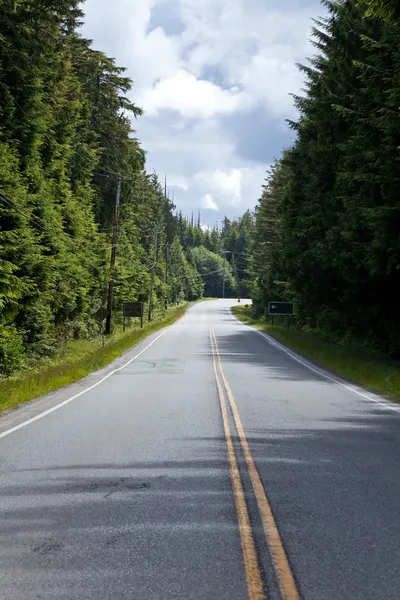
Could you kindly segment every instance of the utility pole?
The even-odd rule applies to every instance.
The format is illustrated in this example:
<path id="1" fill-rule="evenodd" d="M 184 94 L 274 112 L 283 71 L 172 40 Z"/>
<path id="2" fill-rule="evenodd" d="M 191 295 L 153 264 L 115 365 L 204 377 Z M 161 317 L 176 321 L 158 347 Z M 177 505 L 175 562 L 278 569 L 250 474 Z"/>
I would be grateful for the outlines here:
<path id="1" fill-rule="evenodd" d="M 153 303 L 153 292 L 155 275 L 155 271 L 157 260 L 157 245 L 158 231 L 155 227 L 154 234 L 154 253 L 152 269 L 151 274 L 151 282 L 149 296 L 148 319 L 150 322 L 152 317 Z"/>
<path id="2" fill-rule="evenodd" d="M 167 241 L 166 246 L 166 264 L 165 281 L 167 289 L 166 292 L 165 303 L 165 307 L 167 310 L 168 306 L 168 280 L 169 258 L 169 244 Z M 165 175 L 164 190 L 164 198 L 166 204 L 167 202 L 167 175 Z"/>
<path id="3" fill-rule="evenodd" d="M 224 252 L 224 262 L 223 279 L 223 298 L 225 298 L 225 288 L 226 270 L 226 251 L 222 251 Z"/>
<path id="4" fill-rule="evenodd" d="M 112 244 L 110 266 L 110 277 L 108 289 L 107 310 L 105 333 L 110 335 L 111 331 L 112 315 L 114 290 L 115 270 L 115 266 L 117 247 L 119 216 L 119 209 L 121 190 L 122 177 L 118 174 L 117 184 L 117 188 L 115 204 L 115 209 L 113 225 Z"/>
<path id="5" fill-rule="evenodd" d="M 169 296 L 168 291 L 168 287 L 169 267 L 169 251 L 170 245 L 168 242 L 166 245 L 166 265 L 165 282 L 167 287 L 165 303 L 165 306 L 167 309 L 168 305 L 168 296 Z"/>

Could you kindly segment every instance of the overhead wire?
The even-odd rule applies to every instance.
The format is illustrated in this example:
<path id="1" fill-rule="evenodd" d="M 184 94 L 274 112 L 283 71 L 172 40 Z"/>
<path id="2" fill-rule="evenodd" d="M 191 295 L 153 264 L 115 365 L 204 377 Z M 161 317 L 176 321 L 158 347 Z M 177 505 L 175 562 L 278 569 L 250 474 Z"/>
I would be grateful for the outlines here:
<path id="1" fill-rule="evenodd" d="M 45 232 L 49 231 L 40 223 L 40 218 L 35 215 L 31 213 L 28 213 L 22 209 L 12 200 L 3 194 L 1 192 L 0 194 L 1 199 L 7 204 L 25 216 L 27 216 L 32 219 L 36 220 L 36 225 Z M 63 234 L 72 239 L 81 241 L 83 237 L 76 236 L 65 231 L 63 231 Z"/>
<path id="2" fill-rule="evenodd" d="M 20 43 L 22 47 L 26 48 L 26 46 L 18 34 L 14 26 L 8 16 L 5 10 L 3 5 L 0 5 L 2 11 Z M 5 43 L 1 40 L 0 36 L 0 43 L 4 51 L 13 65 L 18 71 L 21 68 L 17 65 L 12 56 L 9 52 Z M 19 109 L 25 116 L 28 122 L 32 125 L 33 123 L 30 116 L 28 114 L 17 101 L 13 95 L 13 101 Z M 29 63 L 33 61 L 28 53 L 26 57 Z"/>
<path id="3" fill-rule="evenodd" d="M 23 209 L 15 202 L 5 195 L 0 192 L 0 197 L 3 202 L 30 220 L 35 221 L 34 225 L 47 234 L 49 229 L 42 224 L 41 219 L 34 214 Z M 140 176 L 128 177 L 122 175 L 114 171 L 105 169 L 102 173 L 97 171 L 93 172 L 93 176 L 103 177 L 109 179 L 115 177 L 119 177 L 124 181 L 138 181 Z M 26 47 L 2 5 L 0 5 L 1 10 L 22 47 Z M 0 37 L 0 43 L 5 53 L 16 70 L 20 70 L 20 67 L 15 62 L 6 45 Z M 13 101 L 15 105 L 26 118 L 28 123 L 32 125 L 32 119 L 13 96 Z M 73 240 L 82 241 L 84 238 L 63 231 L 64 235 Z M 118 243 L 97 248 L 97 250 L 107 250 L 118 247 Z M 156 230 L 153 226 L 144 230 L 140 230 L 140 234 Z M 114 227 L 103 229 L 96 232 L 103 233 L 113 231 Z M 98 267 L 98 264 L 89 262 L 90 265 Z M 32 58 L 28 55 L 25 57 L 31 62 Z M 150 268 L 150 270 L 157 266 L 155 262 Z M 162 231 L 157 228 L 159 234 Z"/>
<path id="4" fill-rule="evenodd" d="M 221 268 L 215 270 L 204 273 L 193 273 L 189 275 L 185 274 L 179 277 L 174 277 L 175 280 L 179 280 L 184 279 L 189 280 L 194 277 L 198 277 L 203 278 L 216 274 L 221 274 L 222 270 L 222 266 Z M 18 206 L 17 207 L 16 203 L 0 192 L 0 197 L 3 201 L 6 204 L 17 211 L 25 216 L 27 216 L 26 212 Z M 97 249 L 99 250 L 107 250 L 113 247 L 118 247 L 118 243 L 114 245 L 108 245 Z M 95 263 L 91 261 L 86 261 L 87 265 L 97 268 L 99 268 L 99 263 Z M 149 272 L 157 266 L 157 262 L 153 262 L 152 266 L 148 266 L 147 271 Z M 34 223 L 41 229 L 46 232 L 47 231 L 41 224 L 40 222 Z M 68 237 L 75 239 L 82 239 L 72 235 L 64 232 Z M 135 276 L 133 275 L 123 278 L 123 281 L 127 281 L 125 280 L 130 279 Z M 39 220 L 35 215 L 30 214 L 29 216 Z M 235 270 L 239 272 L 245 271 L 242 269 Z"/>
<path id="5" fill-rule="evenodd" d="M 36 221 L 36 225 L 44 231 L 48 231 L 41 223 L 39 218 L 35 214 L 29 213 L 23 209 L 14 201 L 4 194 L 0 192 L 0 197 L 3 201 L 6 204 L 13 208 L 18 212 L 26 216 L 35 220 Z M 63 234 L 73 239 L 80 240 L 83 239 L 79 236 L 71 234 L 63 230 Z M 113 227 L 102 229 L 103 230 L 98 229 L 95 233 L 104 233 L 113 230 Z"/>
<path id="6" fill-rule="evenodd" d="M 3 5 L 0 5 L 0 7 L 6 19 L 10 25 L 15 35 L 19 42 L 20 42 L 21 46 L 26 47 L 25 43 L 20 37 L 18 33 L 8 15 L 6 11 L 5 10 Z M 28 59 L 31 60 L 29 55 L 28 54 Z"/>
<path id="7" fill-rule="evenodd" d="M 24 114 L 28 122 L 32 125 L 33 123 L 30 117 L 27 112 L 26 112 L 15 98 L 13 95 L 12 99 L 15 105 L 18 107 L 22 114 Z M 5 45 L 0 38 L 0 42 L 3 48 L 3 49 L 8 56 L 11 62 L 17 70 L 21 70 L 20 69 L 14 61 L 12 57 L 8 51 Z"/>

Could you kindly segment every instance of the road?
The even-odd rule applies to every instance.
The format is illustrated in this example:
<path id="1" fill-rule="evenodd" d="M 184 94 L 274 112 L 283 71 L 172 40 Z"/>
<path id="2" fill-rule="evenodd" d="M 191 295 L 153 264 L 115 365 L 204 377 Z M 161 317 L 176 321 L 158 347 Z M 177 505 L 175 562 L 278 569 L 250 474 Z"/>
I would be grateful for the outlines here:
<path id="1" fill-rule="evenodd" d="M 101 372 L 0 418 L 0 598 L 7 600 L 126 600 L 263 600 L 398 600 L 400 593 L 400 417 L 398 408 L 338 380 L 236 321 L 228 310 L 233 301 L 221 300 L 196 304 L 179 323 L 150 337 Z"/>

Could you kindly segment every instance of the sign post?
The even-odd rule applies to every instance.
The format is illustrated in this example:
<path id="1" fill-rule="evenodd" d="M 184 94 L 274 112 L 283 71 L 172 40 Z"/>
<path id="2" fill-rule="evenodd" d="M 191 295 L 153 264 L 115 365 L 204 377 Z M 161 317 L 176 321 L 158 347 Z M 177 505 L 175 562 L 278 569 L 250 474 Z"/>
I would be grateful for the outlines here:
<path id="1" fill-rule="evenodd" d="M 289 325 L 289 317 L 294 315 L 294 303 L 290 302 L 270 301 L 268 304 L 268 313 L 272 318 L 272 326 L 274 323 L 274 316 L 286 316 L 288 320 L 288 327 Z"/>
<path id="2" fill-rule="evenodd" d="M 126 322 L 126 317 L 140 317 L 141 328 L 143 328 L 143 316 L 144 306 L 143 302 L 126 302 L 123 306 L 123 329 L 125 332 Z"/>
<path id="3" fill-rule="evenodd" d="M 105 320 L 109 313 L 108 309 L 101 306 L 98 310 L 94 315 L 96 319 L 100 322 L 100 331 L 102 338 L 102 345 L 104 348 L 105 342 L 104 320 L 104 318 Z"/>

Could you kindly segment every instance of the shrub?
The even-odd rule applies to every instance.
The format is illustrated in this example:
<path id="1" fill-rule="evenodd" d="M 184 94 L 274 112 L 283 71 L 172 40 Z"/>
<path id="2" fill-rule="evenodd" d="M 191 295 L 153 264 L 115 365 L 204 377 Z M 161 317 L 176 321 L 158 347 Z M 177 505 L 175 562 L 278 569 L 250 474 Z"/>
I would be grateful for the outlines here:
<path id="1" fill-rule="evenodd" d="M 21 336 L 14 327 L 6 327 L 0 325 L 0 379 L 11 375 L 22 367 L 25 359 L 25 352 L 23 342 Z"/>

